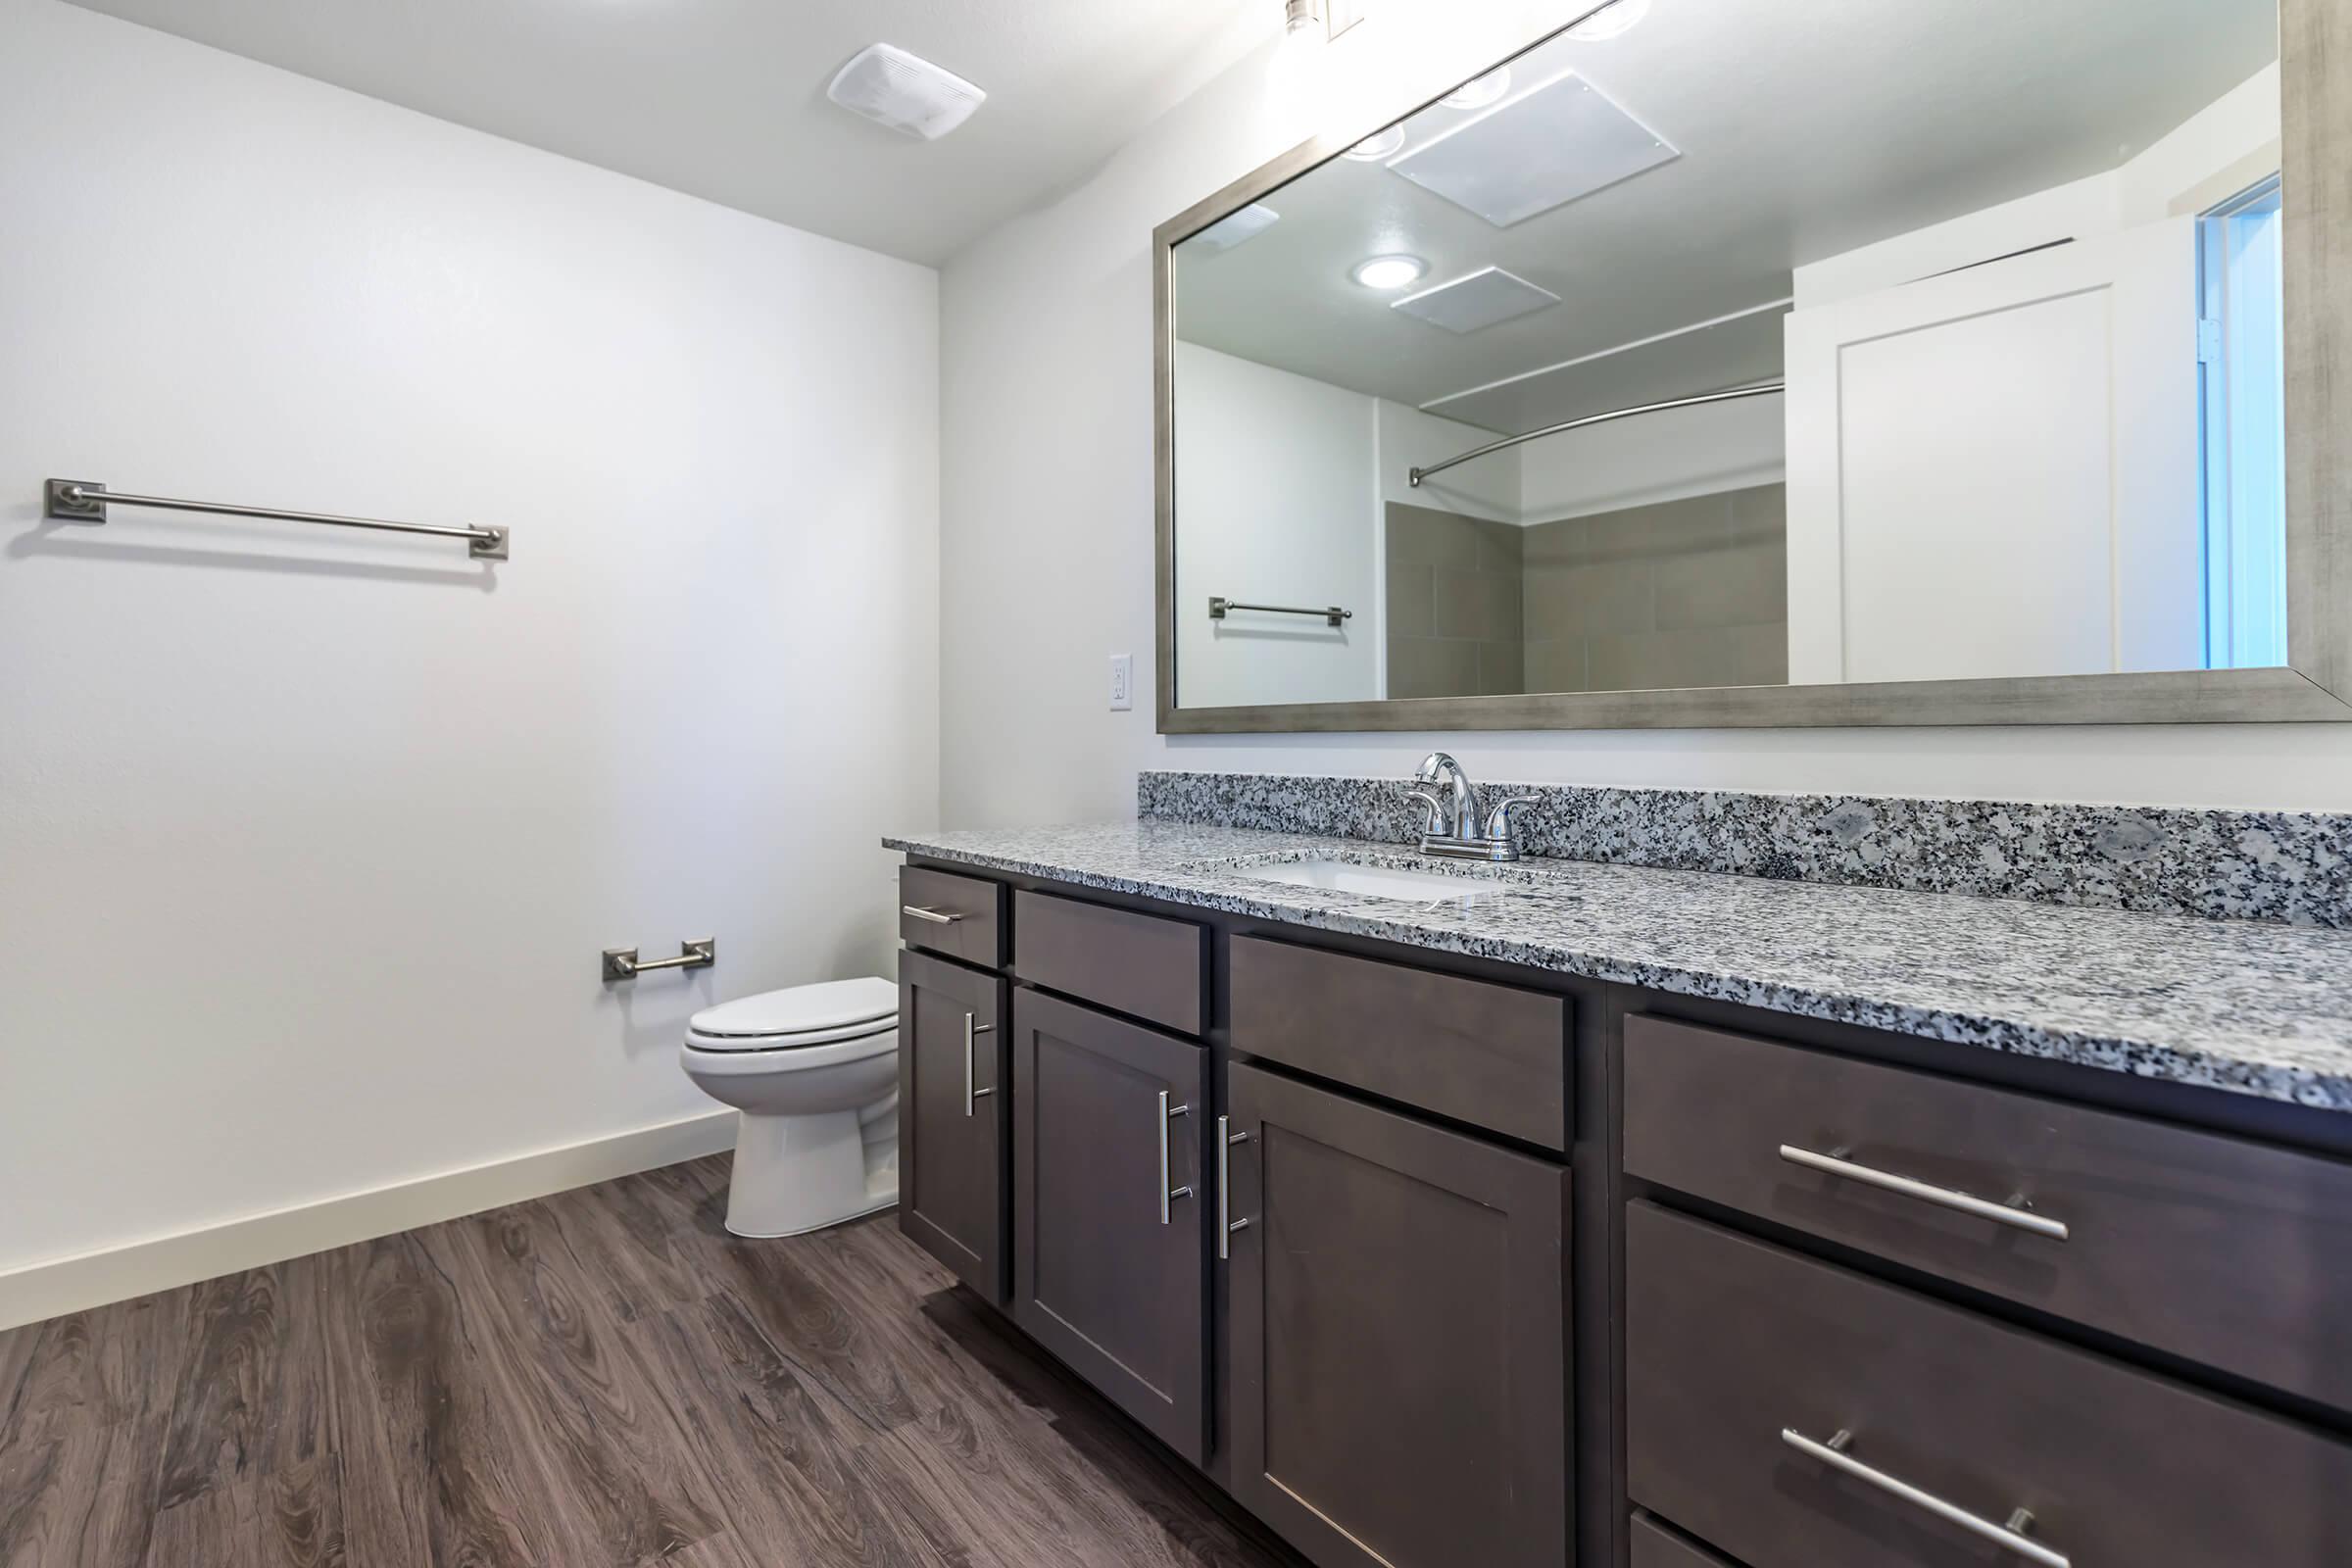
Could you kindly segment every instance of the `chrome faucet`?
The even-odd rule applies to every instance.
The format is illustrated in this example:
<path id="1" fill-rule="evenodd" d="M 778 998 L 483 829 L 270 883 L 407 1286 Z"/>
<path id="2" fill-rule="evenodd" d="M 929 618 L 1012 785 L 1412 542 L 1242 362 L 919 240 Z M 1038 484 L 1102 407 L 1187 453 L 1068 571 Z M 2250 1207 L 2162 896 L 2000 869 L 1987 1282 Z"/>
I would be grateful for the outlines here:
<path id="1" fill-rule="evenodd" d="M 1508 861 L 1520 858 L 1512 808 L 1538 801 L 1534 795 L 1510 796 L 1494 804 L 1491 810 L 1483 808 L 1477 789 L 1456 760 L 1443 752 L 1431 754 L 1421 764 L 1406 794 L 1426 807 L 1429 812 L 1420 844 L 1422 853 L 1448 858 Z"/>

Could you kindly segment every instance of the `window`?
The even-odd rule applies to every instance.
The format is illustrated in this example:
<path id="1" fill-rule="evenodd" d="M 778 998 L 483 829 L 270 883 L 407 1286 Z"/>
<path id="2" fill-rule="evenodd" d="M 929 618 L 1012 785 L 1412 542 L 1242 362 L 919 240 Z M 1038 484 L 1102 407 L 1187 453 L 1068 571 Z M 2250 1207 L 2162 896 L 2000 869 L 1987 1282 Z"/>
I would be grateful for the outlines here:
<path id="1" fill-rule="evenodd" d="M 2199 358 L 2201 363 L 2207 666 L 2216 668 L 2273 666 L 2287 663 L 2284 531 L 2282 222 L 2278 178 L 2275 176 L 2206 213 L 2199 222 L 2200 285 Z"/>

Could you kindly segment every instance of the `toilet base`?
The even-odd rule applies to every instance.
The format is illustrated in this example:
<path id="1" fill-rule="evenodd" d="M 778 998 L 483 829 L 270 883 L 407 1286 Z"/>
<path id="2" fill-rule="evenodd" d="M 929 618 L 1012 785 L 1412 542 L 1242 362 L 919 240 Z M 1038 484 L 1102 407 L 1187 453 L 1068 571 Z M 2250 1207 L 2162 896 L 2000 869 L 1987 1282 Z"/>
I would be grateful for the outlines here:
<path id="1" fill-rule="evenodd" d="M 772 1239 L 807 1234 L 890 1207 L 898 1201 L 897 1117 L 878 1118 L 869 1124 L 855 1110 L 820 1114 L 767 1115 L 742 1111 L 724 1224 L 729 1233 L 747 1239 Z"/>

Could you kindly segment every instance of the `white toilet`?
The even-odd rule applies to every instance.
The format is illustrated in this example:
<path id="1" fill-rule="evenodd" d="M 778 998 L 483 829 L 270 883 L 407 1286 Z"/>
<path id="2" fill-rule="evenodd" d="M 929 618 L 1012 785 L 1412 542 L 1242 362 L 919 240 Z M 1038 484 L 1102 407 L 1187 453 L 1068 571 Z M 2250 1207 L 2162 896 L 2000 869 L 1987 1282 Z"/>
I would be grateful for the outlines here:
<path id="1" fill-rule="evenodd" d="M 804 986 L 747 997 L 704 1010 L 691 1017 L 681 1055 L 685 1072 L 704 1092 L 742 1112 L 725 1225 L 736 1236 L 772 1239 L 819 1229 L 894 1204 L 898 1197 L 898 989 L 891 981 L 871 977 Z"/>

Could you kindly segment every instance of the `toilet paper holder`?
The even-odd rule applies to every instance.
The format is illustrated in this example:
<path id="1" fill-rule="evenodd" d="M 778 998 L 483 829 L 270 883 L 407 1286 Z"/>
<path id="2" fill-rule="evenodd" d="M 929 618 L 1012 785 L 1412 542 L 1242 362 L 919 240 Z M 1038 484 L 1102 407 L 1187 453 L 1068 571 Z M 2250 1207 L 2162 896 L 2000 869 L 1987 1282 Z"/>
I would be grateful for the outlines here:
<path id="1" fill-rule="evenodd" d="M 715 962 L 715 938 L 681 940 L 679 956 L 654 960 L 639 960 L 637 948 L 605 949 L 602 954 L 602 978 L 608 982 L 628 980 L 650 971 L 668 969 L 696 969 L 711 967 Z"/>

